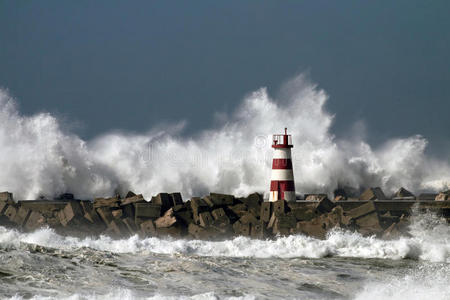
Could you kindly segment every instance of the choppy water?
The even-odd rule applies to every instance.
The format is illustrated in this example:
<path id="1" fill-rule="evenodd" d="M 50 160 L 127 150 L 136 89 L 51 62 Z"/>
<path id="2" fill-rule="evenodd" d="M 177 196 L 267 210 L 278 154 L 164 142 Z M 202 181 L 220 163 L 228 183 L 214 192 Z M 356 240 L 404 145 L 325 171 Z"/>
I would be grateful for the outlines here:
<path id="1" fill-rule="evenodd" d="M 262 298 L 333 299 L 450 299 L 450 228 L 446 223 L 431 215 L 423 215 L 415 218 L 410 228 L 411 236 L 392 241 L 385 241 L 348 232 L 334 231 L 323 241 L 301 236 L 280 237 L 275 240 L 259 241 L 241 237 L 221 242 L 192 241 L 151 238 L 140 239 L 136 236 L 121 240 L 113 240 L 107 237 L 82 239 L 59 236 L 50 229 L 42 229 L 32 233 L 24 233 L 0 227 L 0 297 L 18 299 L 135 299 L 181 298 L 185 299 Z"/>

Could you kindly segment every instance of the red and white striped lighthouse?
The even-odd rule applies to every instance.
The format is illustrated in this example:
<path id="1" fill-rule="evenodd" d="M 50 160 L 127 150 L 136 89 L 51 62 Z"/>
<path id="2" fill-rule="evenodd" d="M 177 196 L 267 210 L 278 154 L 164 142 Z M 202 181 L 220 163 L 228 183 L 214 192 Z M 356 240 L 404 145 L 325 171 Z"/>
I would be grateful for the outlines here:
<path id="1" fill-rule="evenodd" d="M 292 140 L 292 136 L 287 134 L 287 128 L 285 128 L 285 134 L 277 134 L 273 135 L 273 142 L 272 146 L 274 149 L 271 180 L 269 201 L 275 201 L 279 200 L 294 201 L 296 200 L 295 193 L 295 188 L 291 156 Z"/>

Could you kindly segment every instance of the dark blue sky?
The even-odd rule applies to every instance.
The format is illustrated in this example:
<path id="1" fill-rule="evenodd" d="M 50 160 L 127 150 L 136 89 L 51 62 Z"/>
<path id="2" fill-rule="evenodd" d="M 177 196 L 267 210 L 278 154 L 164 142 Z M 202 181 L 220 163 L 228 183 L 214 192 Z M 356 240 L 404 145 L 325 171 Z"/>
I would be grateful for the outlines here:
<path id="1" fill-rule="evenodd" d="M 369 141 L 375 145 L 391 137 L 421 134 L 430 140 L 432 153 L 448 157 L 450 118 L 450 1 L 402 1 L 0 1 L 0 86 L 7 88 L 19 100 L 21 112 L 28 114 L 43 111 L 49 111 L 84 126 L 74 128 L 84 139 L 115 129 L 143 132 L 157 124 L 185 119 L 189 124 L 187 134 L 212 126 L 214 111 L 232 112 L 248 92 L 266 85 L 274 95 L 282 83 L 300 72 L 309 72 L 310 78 L 330 94 L 328 109 L 337 115 L 332 132 L 344 137 L 356 121 L 363 120 L 367 123 Z"/>

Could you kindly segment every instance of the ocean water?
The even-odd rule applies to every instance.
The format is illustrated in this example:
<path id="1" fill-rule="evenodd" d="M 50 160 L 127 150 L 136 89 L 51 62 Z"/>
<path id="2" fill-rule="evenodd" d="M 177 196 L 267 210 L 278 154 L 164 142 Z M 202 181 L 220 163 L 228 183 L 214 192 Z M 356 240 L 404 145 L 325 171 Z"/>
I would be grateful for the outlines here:
<path id="1" fill-rule="evenodd" d="M 97 238 L 80 238 L 60 236 L 50 229 L 41 229 L 31 233 L 23 233 L 0 226 L 0 298 L 5 299 L 270 299 L 276 298 L 315 299 L 450 299 L 450 227 L 445 221 L 431 214 L 415 216 L 409 230 L 411 236 L 388 241 L 339 230 L 331 231 L 325 241 L 300 235 L 277 238 L 273 240 L 253 240 L 243 237 L 217 242 L 152 238 L 143 239 L 136 236 L 120 240 L 114 240 L 104 236 Z"/>

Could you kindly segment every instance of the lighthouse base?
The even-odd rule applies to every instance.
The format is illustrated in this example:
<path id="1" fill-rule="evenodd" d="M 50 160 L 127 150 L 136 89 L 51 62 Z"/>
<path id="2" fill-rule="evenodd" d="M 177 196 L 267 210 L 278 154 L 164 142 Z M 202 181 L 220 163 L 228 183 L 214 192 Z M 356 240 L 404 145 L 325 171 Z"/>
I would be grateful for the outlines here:
<path id="1" fill-rule="evenodd" d="M 281 199 L 288 201 L 288 202 L 292 201 L 296 201 L 296 198 L 295 191 L 285 191 L 281 192 L 275 191 L 270 191 L 269 200 L 269 201 L 273 202 L 274 201 L 283 200 Z"/>

